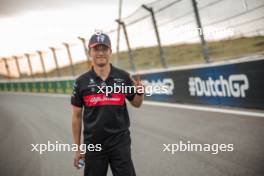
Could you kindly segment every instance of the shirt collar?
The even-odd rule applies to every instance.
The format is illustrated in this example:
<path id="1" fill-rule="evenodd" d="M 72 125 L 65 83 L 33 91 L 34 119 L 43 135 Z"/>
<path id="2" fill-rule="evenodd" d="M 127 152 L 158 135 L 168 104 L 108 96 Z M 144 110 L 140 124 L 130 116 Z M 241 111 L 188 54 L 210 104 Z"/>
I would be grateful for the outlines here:
<path id="1" fill-rule="evenodd" d="M 117 76 L 115 70 L 116 69 L 110 62 L 110 72 L 107 79 L 110 78 L 115 78 Z M 96 78 L 100 78 L 96 73 L 94 70 L 94 68 L 92 65 L 91 72 L 93 77 Z"/>

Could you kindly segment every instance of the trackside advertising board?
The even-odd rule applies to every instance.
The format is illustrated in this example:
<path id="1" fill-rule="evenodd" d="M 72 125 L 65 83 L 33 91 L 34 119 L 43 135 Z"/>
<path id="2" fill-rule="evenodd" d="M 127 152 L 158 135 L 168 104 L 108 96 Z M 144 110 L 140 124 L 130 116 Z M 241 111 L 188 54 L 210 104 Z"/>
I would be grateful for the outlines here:
<path id="1" fill-rule="evenodd" d="M 146 87 L 145 100 L 173 103 L 198 104 L 209 105 L 213 105 L 239 107 L 264 109 L 264 58 L 254 60 L 248 60 L 243 62 L 219 64 L 209 64 L 201 66 L 181 69 L 172 69 L 140 74 L 142 82 Z M 74 78 L 54 79 L 52 80 L 44 80 L 10 81 L 0 82 L 0 91 L 7 91 L 30 92 L 63 93 L 70 94 L 72 91 L 72 86 L 74 82 Z"/>
<path id="2" fill-rule="evenodd" d="M 179 70 L 175 70 L 153 73 L 147 73 L 140 76 L 146 86 L 147 85 L 165 86 L 167 91 L 161 92 L 163 91 L 148 90 L 148 94 L 152 96 L 146 96 L 146 100 L 165 102 L 176 103 L 204 104 L 209 105 L 218 105 L 264 109 L 264 59 L 260 60 L 250 61 L 245 62 L 198 68 Z"/>

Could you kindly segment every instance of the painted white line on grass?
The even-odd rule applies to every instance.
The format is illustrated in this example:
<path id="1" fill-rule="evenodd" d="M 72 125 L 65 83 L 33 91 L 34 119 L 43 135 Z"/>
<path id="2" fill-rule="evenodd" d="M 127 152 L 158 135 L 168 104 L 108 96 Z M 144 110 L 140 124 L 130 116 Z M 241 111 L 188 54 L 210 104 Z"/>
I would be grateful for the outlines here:
<path id="1" fill-rule="evenodd" d="M 156 106 L 165 107 L 176 108 L 193 110 L 202 111 L 213 112 L 229 114 L 240 115 L 247 116 L 264 117 L 264 112 L 249 111 L 244 109 L 238 109 L 240 110 L 234 109 L 219 108 L 203 106 L 195 105 L 189 105 L 173 103 L 156 102 L 150 101 L 144 101 L 143 104 L 146 105 Z M 71 95 L 64 94 L 60 94 L 42 93 L 36 93 L 18 92 L 2 92 L 0 93 L 7 94 L 18 94 L 23 95 L 38 96 L 42 96 L 60 98 L 70 98 Z"/>

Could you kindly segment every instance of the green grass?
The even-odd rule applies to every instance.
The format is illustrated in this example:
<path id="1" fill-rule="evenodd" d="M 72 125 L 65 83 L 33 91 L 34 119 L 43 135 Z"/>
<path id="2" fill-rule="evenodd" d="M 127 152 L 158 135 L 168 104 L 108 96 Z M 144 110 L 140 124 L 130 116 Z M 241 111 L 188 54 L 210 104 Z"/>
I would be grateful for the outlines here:
<path id="1" fill-rule="evenodd" d="M 260 52 L 264 52 L 264 36 L 258 36 L 260 37 L 241 38 L 230 40 L 217 41 L 213 42 L 208 42 L 208 47 L 210 59 L 212 62 L 228 59 L 230 59 Z M 200 43 L 196 43 L 192 44 L 186 44 L 163 46 L 164 50 L 166 62 L 167 62 L 169 67 L 182 65 L 202 63 L 204 62 L 202 51 Z M 136 67 L 140 70 L 144 69 L 161 68 L 159 57 L 159 52 L 158 47 L 150 47 L 148 48 L 138 48 L 133 50 L 134 62 L 136 63 Z M 128 57 L 126 52 L 122 52 L 120 55 L 120 60 L 118 65 L 122 68 L 127 69 L 131 69 L 128 61 Z M 112 56 L 115 58 L 115 55 Z"/>

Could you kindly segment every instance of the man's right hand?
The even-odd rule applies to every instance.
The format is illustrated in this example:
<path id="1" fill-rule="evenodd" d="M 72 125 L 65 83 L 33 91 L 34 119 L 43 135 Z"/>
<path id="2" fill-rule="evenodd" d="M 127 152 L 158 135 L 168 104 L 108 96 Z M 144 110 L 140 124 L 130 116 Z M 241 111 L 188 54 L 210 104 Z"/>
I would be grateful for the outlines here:
<path id="1" fill-rule="evenodd" d="M 80 169 L 79 165 L 78 167 L 79 161 L 80 159 L 84 159 L 84 155 L 79 152 L 81 151 L 77 151 L 76 153 L 75 151 L 74 162 L 74 166 L 78 169 Z"/>

